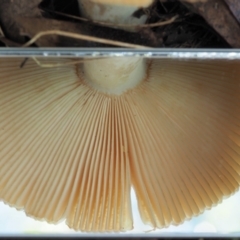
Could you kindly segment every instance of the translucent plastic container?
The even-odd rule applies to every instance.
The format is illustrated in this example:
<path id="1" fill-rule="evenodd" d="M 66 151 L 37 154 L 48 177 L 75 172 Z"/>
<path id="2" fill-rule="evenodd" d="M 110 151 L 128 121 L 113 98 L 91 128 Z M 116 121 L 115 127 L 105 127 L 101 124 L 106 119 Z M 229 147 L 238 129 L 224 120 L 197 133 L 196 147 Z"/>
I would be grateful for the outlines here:
<path id="1" fill-rule="evenodd" d="M 160 89 L 158 94 L 172 93 L 171 98 L 163 98 L 162 102 L 166 100 L 166 105 L 161 105 L 159 101 L 155 106 L 171 123 L 158 142 L 161 127 L 165 128 L 164 121 L 159 125 L 159 129 L 150 126 L 139 138 L 147 136 L 149 141 L 157 142 L 155 147 L 151 149 L 147 142 L 137 142 L 134 148 L 147 146 L 146 150 L 149 161 L 142 154 L 142 163 L 150 164 L 152 168 L 138 165 L 138 160 L 141 156 L 134 158 L 132 151 L 130 134 L 126 131 L 129 147 L 125 152 L 129 152 L 130 178 L 135 184 L 129 192 L 133 217 L 133 229 L 125 232 L 83 232 L 70 229 L 65 223 L 65 214 L 61 223 L 55 224 L 40 221 L 26 216 L 24 211 L 19 211 L 4 204 L 1 199 L 9 203 L 10 196 L 2 199 L 0 194 L 0 236 L 54 236 L 59 235 L 69 237 L 73 236 L 98 237 L 190 237 L 240 237 L 240 210 L 238 206 L 240 198 L 237 181 L 240 173 L 237 167 L 240 163 L 240 103 L 236 100 L 240 99 L 240 50 L 221 50 L 203 49 L 199 50 L 181 49 L 156 49 L 152 50 L 116 49 L 78 49 L 70 48 L 66 49 L 2 48 L 0 52 L 0 76 L 6 79 L 0 82 L 0 128 L 6 126 L 0 139 L 0 182 L 0 191 L 2 181 L 4 192 L 8 191 L 4 184 L 8 181 L 11 189 L 7 195 L 19 194 L 22 198 L 20 203 L 12 204 L 19 208 L 27 203 L 28 194 L 32 196 L 28 183 L 35 181 L 32 185 L 32 191 L 38 194 L 35 185 L 40 189 L 46 186 L 39 183 L 33 173 L 25 178 L 20 176 L 25 171 L 23 166 L 17 173 L 17 168 L 12 168 L 6 161 L 19 161 L 12 157 L 6 158 L 3 152 L 7 150 L 10 157 L 13 152 L 22 150 L 26 160 L 26 166 L 31 173 L 31 168 L 37 172 L 37 168 L 33 162 L 28 166 L 31 161 L 30 146 L 35 137 L 28 143 L 17 139 L 28 139 L 24 136 L 20 138 L 21 131 L 17 129 L 19 115 L 11 109 L 18 110 L 17 106 L 7 81 L 17 81 L 17 77 L 25 83 L 21 76 L 21 71 L 28 68 L 30 64 L 33 69 L 47 69 L 42 79 L 32 78 L 36 81 L 43 81 L 51 71 L 59 74 L 63 73 L 66 66 L 70 66 L 70 70 L 78 67 L 84 62 L 99 59 L 105 59 L 140 58 L 149 63 L 151 69 L 159 67 L 158 72 L 159 77 L 155 82 L 162 83 L 155 88 Z M 189 219 L 180 224 L 167 226 L 160 229 L 143 223 L 139 214 L 137 198 L 134 189 L 141 195 L 140 177 L 134 171 L 142 173 L 143 180 L 156 177 L 156 184 L 151 180 L 146 190 L 153 202 L 158 198 L 161 205 L 161 211 L 165 212 L 164 200 L 168 209 L 173 205 L 182 210 L 182 215 Z M 135 123 L 144 127 L 146 123 L 156 122 L 150 117 L 154 116 L 150 106 L 142 120 L 144 124 Z M 151 96 L 144 87 L 142 92 L 135 91 L 131 88 L 126 90 L 127 94 L 147 94 L 142 104 L 146 104 Z M 14 186 L 22 179 L 28 191 L 23 197 Z M 8 122 L 13 118 L 6 111 L 12 114 L 16 114 L 15 123 L 11 126 L 19 135 L 10 134 Z M 147 190 L 153 186 L 158 197 L 158 183 L 164 202 Z M 158 158 L 164 169 L 153 166 L 152 158 Z M 15 64 L 18 73 L 15 77 L 9 72 Z M 8 96 L 1 88 L 9 91 L 11 101 L 5 103 Z M 168 89 L 168 82 L 173 82 L 174 92 Z M 160 148 L 160 155 L 155 155 L 156 146 Z M 154 79 L 150 72 L 150 79 L 146 80 L 146 85 Z M 24 108 L 19 99 L 19 113 Z M 148 175 L 144 177 L 143 168 L 148 169 Z M 188 82 L 182 86 L 182 79 L 188 78 Z M 187 111 L 184 104 L 194 106 Z M 65 189 L 56 188 L 56 195 Z M 218 77 L 212 82 L 211 78 L 215 73 Z M 35 97 L 33 93 L 28 99 L 34 101 Z M 47 145 L 41 148 L 42 152 L 47 151 Z M 49 165 L 49 169 L 55 174 L 54 167 Z M 189 154 L 197 158 L 189 161 Z M 49 141 L 47 132 L 43 141 Z M 136 115 L 141 119 L 140 111 L 136 111 Z M 89 90 L 96 87 L 86 84 Z M 5 177 L 11 173 L 14 179 Z M 168 163 L 173 160 L 176 164 L 174 166 Z M 46 87 L 38 90 L 45 93 Z M 171 127 L 176 127 L 176 131 L 171 132 Z M 31 134 L 26 131 L 26 135 L 31 139 Z M 49 204 L 55 195 L 50 195 Z M 134 123 L 129 129 L 130 133 L 134 127 Z M 174 217 L 174 209 L 169 211 Z M 191 216 L 190 211 L 199 216 Z M 37 128 L 32 127 L 33 135 Z M 183 102 L 181 96 L 185 97 L 189 95 Z M 199 209 L 193 211 L 195 204 Z M 174 141 L 181 138 L 184 142 Z M 175 77 L 179 76 L 179 85 Z M 150 87 L 154 93 L 154 84 Z M 209 101 L 210 110 L 206 110 Z M 101 167 L 92 169 L 101 171 Z M 119 93 L 114 101 L 118 101 Z M 181 156 L 185 156 L 187 160 L 183 160 Z M 190 71 L 187 66 L 193 66 Z M 108 92 L 102 94 L 108 97 Z M 97 154 L 93 159 L 99 159 Z M 204 162 L 199 162 L 198 156 Z M 109 142 L 114 141 L 110 136 Z M 206 72 L 202 71 L 206 65 Z M 102 184 L 109 184 L 105 180 Z M 162 80 L 166 75 L 168 79 Z M 119 168 L 120 173 L 125 172 Z M 19 187 L 25 189 L 20 183 Z M 50 192 L 55 193 L 50 187 Z M 168 202 L 173 199 L 173 204 Z M 201 79 L 198 81 L 198 73 Z M 19 89 L 22 89 L 19 81 Z M 211 94 L 217 97 L 211 98 Z M 160 92 L 164 86 L 165 90 Z M 141 170 L 136 170 L 138 166 Z"/>

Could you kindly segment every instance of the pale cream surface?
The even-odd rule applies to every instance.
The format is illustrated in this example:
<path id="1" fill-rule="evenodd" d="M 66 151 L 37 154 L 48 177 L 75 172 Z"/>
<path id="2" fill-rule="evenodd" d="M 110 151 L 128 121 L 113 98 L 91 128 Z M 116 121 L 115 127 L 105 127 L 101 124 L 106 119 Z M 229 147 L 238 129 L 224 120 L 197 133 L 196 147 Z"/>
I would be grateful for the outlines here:
<path id="1" fill-rule="evenodd" d="M 98 59 L 96 60 L 88 61 L 79 69 L 86 83 L 93 87 L 96 90 L 108 94 L 120 95 L 125 92 L 134 88 L 146 79 L 147 71 L 147 66 L 146 62 L 143 58 L 133 57 L 123 57 L 119 58 L 114 58 Z"/>
<path id="2" fill-rule="evenodd" d="M 127 25 L 135 25 L 144 24 L 147 19 L 147 14 L 142 14 L 141 16 L 135 17 L 134 14 L 136 11 L 142 7 L 147 7 L 154 1 L 150 0 L 137 2 L 125 1 L 96 1 L 82 0 L 78 0 L 79 4 L 80 10 L 83 16 L 89 19 L 96 21 L 110 23 L 113 25 L 115 24 L 117 29 L 118 28 L 124 29 L 128 31 L 134 31 L 135 29 L 134 27 L 130 27 Z M 126 25 L 124 26 L 117 26 L 119 25 Z"/>

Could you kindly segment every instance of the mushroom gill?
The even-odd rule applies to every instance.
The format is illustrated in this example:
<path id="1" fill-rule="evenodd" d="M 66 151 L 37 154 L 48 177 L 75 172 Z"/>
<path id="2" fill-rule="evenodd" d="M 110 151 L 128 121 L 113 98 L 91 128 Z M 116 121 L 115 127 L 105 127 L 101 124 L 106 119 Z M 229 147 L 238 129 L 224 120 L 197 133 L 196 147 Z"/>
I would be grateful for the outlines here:
<path id="1" fill-rule="evenodd" d="M 23 69 L 18 68 L 22 59 L 0 59 L 0 200 L 18 209 L 24 209 L 27 215 L 55 223 L 62 219 L 66 219 L 68 226 L 80 231 L 125 231 L 133 228 L 130 193 L 130 186 L 134 187 L 137 196 L 140 215 L 145 223 L 157 228 L 167 227 L 171 224 L 178 224 L 197 215 L 221 202 L 224 197 L 229 196 L 239 189 L 240 177 L 240 64 L 236 61 L 186 61 L 163 59 L 147 61 L 146 74 L 138 84 L 120 93 L 107 93 L 92 86 L 86 79 L 81 65 L 68 65 L 56 68 L 41 68 L 32 61 L 27 62 Z"/>

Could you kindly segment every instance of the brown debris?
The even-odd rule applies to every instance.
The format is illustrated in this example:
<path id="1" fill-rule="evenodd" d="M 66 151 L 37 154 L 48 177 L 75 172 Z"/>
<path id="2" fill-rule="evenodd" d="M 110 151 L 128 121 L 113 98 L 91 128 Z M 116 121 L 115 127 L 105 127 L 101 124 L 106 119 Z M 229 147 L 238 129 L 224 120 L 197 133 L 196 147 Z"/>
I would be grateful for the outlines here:
<path id="1" fill-rule="evenodd" d="M 21 46 L 19 44 L 12 41 L 6 38 L 5 35 L 2 30 L 1 25 L 0 28 L 0 44 L 1 44 L 0 46 L 5 45 L 3 46 L 10 47 L 17 47 Z"/>
<path id="2" fill-rule="evenodd" d="M 229 7 L 235 17 L 238 21 L 239 23 L 240 21 L 240 1 L 238 0 L 225 0 L 225 1 Z"/>
<path id="3" fill-rule="evenodd" d="M 238 23 L 234 17 L 226 4 L 223 0 L 214 0 L 203 2 L 198 2 L 200 1 L 189 3 L 184 2 L 186 1 L 180 0 L 193 11 L 197 13 L 203 17 L 209 24 L 211 26 L 233 47 L 235 48 L 239 48 L 240 46 L 240 27 Z"/>
<path id="4" fill-rule="evenodd" d="M 38 9 L 38 5 L 43 1 L 39 0 L 1 0 L 0 15 L 0 23 L 5 34 L 5 36 L 13 41 L 20 43 L 24 43 L 25 39 L 24 37 L 20 36 L 20 30 L 23 26 L 17 21 L 17 17 L 21 16 L 28 17 L 41 17 L 41 13 L 39 7 Z"/>

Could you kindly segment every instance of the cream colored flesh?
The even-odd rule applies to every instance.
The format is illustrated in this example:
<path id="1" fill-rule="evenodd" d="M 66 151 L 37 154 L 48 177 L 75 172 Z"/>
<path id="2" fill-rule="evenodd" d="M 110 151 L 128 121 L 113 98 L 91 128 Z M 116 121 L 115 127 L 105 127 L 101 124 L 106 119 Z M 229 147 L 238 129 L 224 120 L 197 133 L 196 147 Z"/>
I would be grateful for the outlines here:
<path id="1" fill-rule="evenodd" d="M 115 57 L 103 59 L 86 61 L 83 65 L 82 69 L 80 69 L 82 75 L 85 80 L 87 84 L 94 88 L 95 90 L 100 91 L 104 93 L 109 94 L 119 95 L 129 90 L 134 88 L 144 80 L 146 76 L 146 62 L 144 59 L 137 57 Z"/>
<path id="2" fill-rule="evenodd" d="M 105 22 L 113 24 L 116 24 L 116 28 L 120 28 L 134 31 L 135 28 L 127 28 L 123 26 L 117 26 L 118 24 L 133 25 L 144 24 L 147 18 L 146 14 L 140 15 L 142 16 L 135 17 L 134 14 L 139 8 L 143 7 L 147 7 L 154 1 L 147 1 L 136 3 L 130 4 L 126 4 L 118 2 L 119 3 L 112 1 L 112 2 L 89 0 L 79 0 L 79 4 L 82 15 L 87 18 L 96 21 Z"/>

